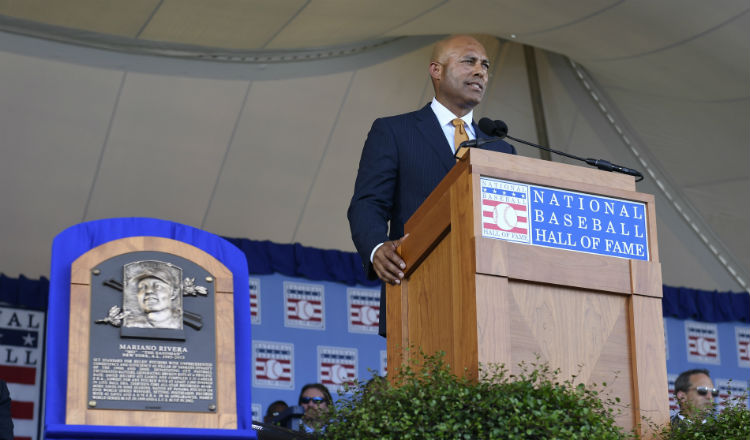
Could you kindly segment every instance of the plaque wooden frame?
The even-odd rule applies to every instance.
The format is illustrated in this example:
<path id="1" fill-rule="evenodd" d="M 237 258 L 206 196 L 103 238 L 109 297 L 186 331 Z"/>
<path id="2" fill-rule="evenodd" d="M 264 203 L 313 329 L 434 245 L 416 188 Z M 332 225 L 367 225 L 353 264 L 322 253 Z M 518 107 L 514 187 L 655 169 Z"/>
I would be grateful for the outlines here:
<path id="1" fill-rule="evenodd" d="M 667 378 L 661 300 L 661 271 L 657 244 L 654 196 L 636 192 L 634 178 L 598 170 L 473 149 L 454 167 L 404 226 L 409 235 L 399 250 L 408 267 L 401 285 L 387 285 L 387 343 L 389 370 L 394 371 L 416 353 L 406 347 L 418 347 L 430 354 L 442 350 L 454 373 L 477 378 L 480 364 L 503 364 L 516 374 L 519 362 L 535 362 L 539 357 L 561 371 L 561 379 L 575 377 L 576 383 L 608 383 L 607 390 L 623 403 L 618 425 L 639 430 L 642 415 L 661 426 L 669 422 Z M 647 213 L 649 261 L 639 261 L 508 242 L 482 237 L 480 176 L 489 177 L 643 202 Z"/>
<path id="2" fill-rule="evenodd" d="M 67 395 L 65 418 L 65 423 L 71 425 L 92 425 L 232 429 L 237 429 L 234 311 L 233 292 L 233 275 L 225 265 L 204 251 L 187 243 L 163 237 L 135 236 L 110 241 L 92 249 L 77 258 L 71 266 Z M 88 406 L 88 389 L 90 329 L 91 325 L 90 318 L 92 271 L 99 263 L 116 256 L 136 251 L 155 251 L 178 255 L 197 264 L 211 274 L 214 279 L 214 308 L 216 328 L 216 393 L 217 407 L 215 412 L 207 413 L 162 411 L 94 409 Z"/>

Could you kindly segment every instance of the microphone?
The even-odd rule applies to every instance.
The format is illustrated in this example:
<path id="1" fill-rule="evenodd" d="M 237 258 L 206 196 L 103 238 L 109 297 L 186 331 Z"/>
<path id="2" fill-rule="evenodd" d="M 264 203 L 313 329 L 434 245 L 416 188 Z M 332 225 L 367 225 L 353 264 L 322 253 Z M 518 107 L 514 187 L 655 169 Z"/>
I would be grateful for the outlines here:
<path id="1" fill-rule="evenodd" d="M 613 171 L 637 177 L 639 178 L 637 181 L 643 180 L 643 175 L 639 171 L 625 167 L 614 164 L 602 159 L 595 160 L 590 158 L 584 160 L 588 164 L 596 167 L 602 170 L 609 171 Z"/>
<path id="2" fill-rule="evenodd" d="M 498 120 L 493 121 L 488 118 L 481 118 L 478 124 L 479 128 L 484 132 L 490 135 L 493 135 L 502 138 L 506 137 L 508 133 L 508 126 L 504 121 Z"/>
<path id="3" fill-rule="evenodd" d="M 637 170 L 614 164 L 606 160 L 602 159 L 583 158 L 539 145 L 520 139 L 508 135 L 508 126 L 504 121 L 498 120 L 493 121 L 488 118 L 482 118 L 478 123 L 479 128 L 485 133 L 496 137 L 490 138 L 463 142 L 459 147 L 477 147 L 487 143 L 496 141 L 506 137 L 515 141 L 540 149 L 584 162 L 601 170 L 613 172 L 618 172 L 636 177 L 636 183 L 644 179 L 643 175 Z"/>

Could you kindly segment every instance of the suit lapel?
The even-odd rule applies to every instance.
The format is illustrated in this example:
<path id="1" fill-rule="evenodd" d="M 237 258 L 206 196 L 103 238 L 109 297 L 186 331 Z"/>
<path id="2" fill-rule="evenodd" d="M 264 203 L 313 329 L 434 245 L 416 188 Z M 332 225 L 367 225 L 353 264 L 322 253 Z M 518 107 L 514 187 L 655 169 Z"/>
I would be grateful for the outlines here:
<path id="1" fill-rule="evenodd" d="M 449 171 L 455 164 L 455 160 L 451 152 L 451 148 L 429 104 L 416 113 L 417 123 L 417 127 L 421 134 L 423 141 L 427 144 L 428 148 L 432 150 L 444 168 L 445 172 Z"/>

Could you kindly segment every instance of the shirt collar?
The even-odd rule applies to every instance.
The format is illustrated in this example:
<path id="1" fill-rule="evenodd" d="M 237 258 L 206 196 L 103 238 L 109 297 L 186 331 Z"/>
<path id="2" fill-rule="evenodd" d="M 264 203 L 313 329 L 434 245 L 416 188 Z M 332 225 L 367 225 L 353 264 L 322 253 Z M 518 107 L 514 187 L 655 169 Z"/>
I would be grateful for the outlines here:
<path id="1" fill-rule="evenodd" d="M 451 123 L 451 121 L 457 117 L 448 109 L 435 98 L 434 97 L 431 104 L 431 108 L 435 114 L 441 127 Z M 473 109 L 461 118 L 464 122 L 466 126 L 471 127 L 473 132 L 472 120 L 473 122 Z"/>

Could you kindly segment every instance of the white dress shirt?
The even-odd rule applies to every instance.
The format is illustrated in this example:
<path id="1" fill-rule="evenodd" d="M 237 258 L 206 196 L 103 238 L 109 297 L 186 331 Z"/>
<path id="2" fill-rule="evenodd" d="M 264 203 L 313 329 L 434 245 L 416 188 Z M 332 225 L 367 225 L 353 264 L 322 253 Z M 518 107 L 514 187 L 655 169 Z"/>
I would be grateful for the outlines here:
<path id="1" fill-rule="evenodd" d="M 455 154 L 456 147 L 454 143 L 455 126 L 451 122 L 459 116 L 455 115 L 435 98 L 432 99 L 431 108 L 435 114 L 454 155 Z M 470 140 L 476 139 L 476 135 L 472 124 L 473 110 L 472 110 L 461 118 L 464 122 L 465 130 Z"/>

